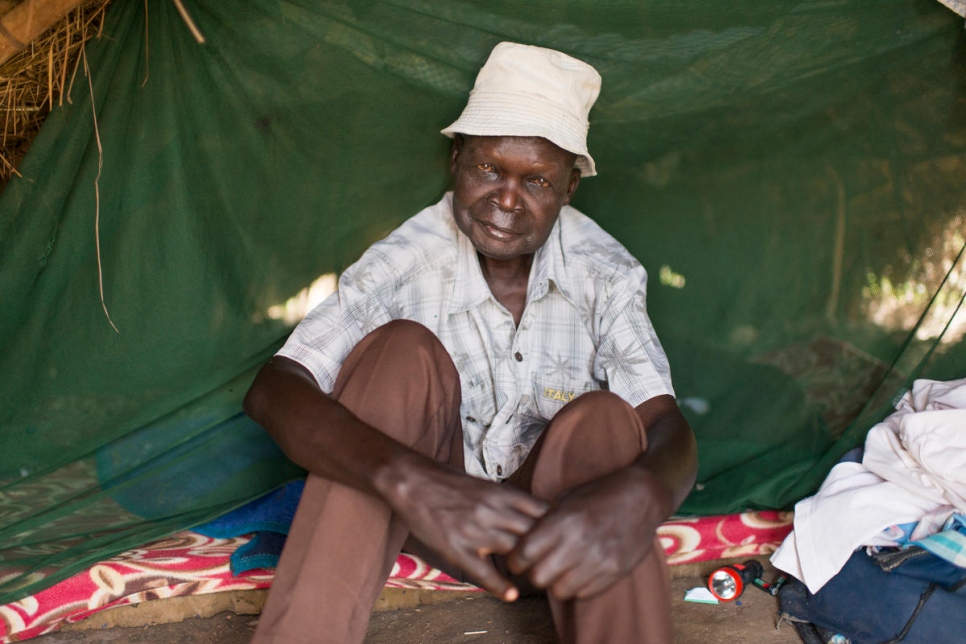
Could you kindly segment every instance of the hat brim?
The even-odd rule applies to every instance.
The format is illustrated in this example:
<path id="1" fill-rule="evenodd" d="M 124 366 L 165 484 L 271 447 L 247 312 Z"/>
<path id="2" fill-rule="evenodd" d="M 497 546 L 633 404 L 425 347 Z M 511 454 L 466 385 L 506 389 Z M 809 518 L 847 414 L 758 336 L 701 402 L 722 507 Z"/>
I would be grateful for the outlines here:
<path id="1" fill-rule="evenodd" d="M 537 136 L 547 139 L 561 148 L 577 155 L 576 166 L 584 178 L 597 175 L 595 164 L 586 147 L 586 127 L 569 115 L 562 112 L 556 105 L 528 96 L 518 94 L 511 96 L 501 93 L 473 91 L 470 96 L 466 108 L 455 122 L 440 132 L 451 138 L 458 134 L 477 136 Z"/>

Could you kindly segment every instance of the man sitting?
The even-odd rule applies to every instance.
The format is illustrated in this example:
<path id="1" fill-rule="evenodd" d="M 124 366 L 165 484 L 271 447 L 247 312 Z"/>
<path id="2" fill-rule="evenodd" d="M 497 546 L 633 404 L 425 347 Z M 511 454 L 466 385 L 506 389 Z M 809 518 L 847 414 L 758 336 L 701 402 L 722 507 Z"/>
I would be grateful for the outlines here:
<path id="1" fill-rule="evenodd" d="M 271 434 L 288 456 L 310 473 L 254 642 L 362 642 L 374 603 L 401 549 L 416 552 L 456 577 L 470 580 L 508 602 L 529 586 L 546 591 L 562 642 L 670 642 L 670 594 L 666 565 L 654 531 L 685 498 L 696 476 L 695 438 L 674 401 L 667 361 L 645 310 L 646 272 L 628 251 L 569 203 L 581 179 L 597 174 L 586 144 L 588 114 L 600 90 L 600 77 L 591 66 L 554 50 L 501 42 L 482 68 L 462 116 L 442 133 L 454 138 L 451 159 L 453 191 L 375 244 L 341 276 L 338 291 L 307 315 L 275 358 L 263 366 L 245 400 L 245 410 Z"/>

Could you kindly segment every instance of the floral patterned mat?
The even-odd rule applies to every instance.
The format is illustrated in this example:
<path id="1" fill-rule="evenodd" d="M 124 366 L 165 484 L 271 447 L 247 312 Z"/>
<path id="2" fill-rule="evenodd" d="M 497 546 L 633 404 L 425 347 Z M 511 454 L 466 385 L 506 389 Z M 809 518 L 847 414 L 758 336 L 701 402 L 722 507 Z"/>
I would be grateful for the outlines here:
<path id="1" fill-rule="evenodd" d="M 211 538 L 192 532 L 181 532 L 104 561 L 33 596 L 0 607 L 0 641 L 4 644 L 26 640 L 55 630 L 63 624 L 76 622 L 107 608 L 138 603 L 154 599 L 228 591 L 269 588 L 273 577 L 273 570 L 254 570 L 237 577 L 230 572 L 229 559 L 233 551 L 250 539 L 246 536 L 228 539 Z M 670 520 L 659 529 L 659 537 L 671 565 L 772 553 L 792 528 L 792 513 L 766 512 L 749 512 L 740 514 Z M 475 586 L 458 582 L 413 556 L 401 554 L 386 587 L 434 590 L 476 590 Z"/>

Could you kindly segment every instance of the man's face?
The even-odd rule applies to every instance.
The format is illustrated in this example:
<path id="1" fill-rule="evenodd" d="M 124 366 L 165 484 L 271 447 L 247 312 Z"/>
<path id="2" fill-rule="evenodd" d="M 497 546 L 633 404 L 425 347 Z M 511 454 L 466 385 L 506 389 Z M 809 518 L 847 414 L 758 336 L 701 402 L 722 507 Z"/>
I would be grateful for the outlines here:
<path id="1" fill-rule="evenodd" d="M 451 167 L 455 182 L 453 204 L 457 226 L 471 241 L 480 254 L 490 259 L 505 260 L 532 254 L 545 243 L 562 207 L 568 203 L 579 182 L 580 174 L 574 167 L 575 155 L 540 137 L 465 137 L 454 142 Z"/>

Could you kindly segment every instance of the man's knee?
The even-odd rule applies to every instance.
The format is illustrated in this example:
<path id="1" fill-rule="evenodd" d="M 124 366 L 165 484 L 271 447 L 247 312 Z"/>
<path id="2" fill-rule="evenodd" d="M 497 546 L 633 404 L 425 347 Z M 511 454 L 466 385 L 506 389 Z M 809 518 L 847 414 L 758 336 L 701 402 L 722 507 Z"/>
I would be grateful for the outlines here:
<path id="1" fill-rule="evenodd" d="M 557 413 L 547 428 L 547 441 L 564 434 L 566 440 L 596 440 L 602 433 L 619 432 L 629 432 L 637 436 L 640 423 L 636 412 L 632 406 L 618 395 L 606 390 L 596 390 L 582 394 L 566 405 Z"/>
<path id="2" fill-rule="evenodd" d="M 423 349 L 434 349 L 442 346 L 436 335 L 425 326 L 415 321 L 399 319 L 391 321 L 373 330 L 367 337 L 382 338 L 394 344 L 398 344 L 402 347 L 416 350 Z"/>
<path id="3" fill-rule="evenodd" d="M 435 335 L 426 327 L 418 322 L 402 319 L 395 319 L 375 329 L 372 333 L 389 333 L 399 337 L 411 339 L 414 342 L 430 342 L 437 339 Z"/>
<path id="4" fill-rule="evenodd" d="M 597 390 L 584 393 L 576 397 L 561 410 L 561 413 L 568 410 L 579 409 L 585 413 L 593 413 L 600 409 L 608 410 L 615 407 L 619 409 L 633 409 L 627 402 L 615 393 L 605 390 Z"/>
<path id="5" fill-rule="evenodd" d="M 412 447 L 432 427 L 446 434 L 459 426 L 460 384 L 458 371 L 445 348 L 432 332 L 416 322 L 398 320 L 387 323 L 365 336 L 356 346 L 345 361 L 334 386 L 333 396 L 360 419 Z"/>
<path id="6" fill-rule="evenodd" d="M 364 356 L 375 354 L 392 367 L 393 372 L 399 371 L 402 375 L 408 372 L 414 373 L 428 369 L 432 372 L 437 372 L 446 380 L 458 381 L 458 372 L 449 354 L 436 335 L 420 323 L 408 320 L 393 320 L 373 330 L 362 339 L 347 359 L 346 364 L 352 366 Z"/>
<path id="7" fill-rule="evenodd" d="M 646 448 L 646 438 L 642 422 L 632 406 L 617 395 L 607 391 L 593 391 L 581 395 L 565 406 L 554 418 L 541 438 L 531 483 L 532 492 L 542 498 L 551 499 L 561 492 L 630 465 Z"/>

